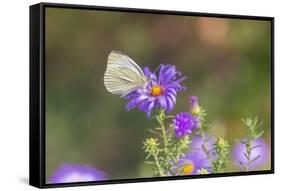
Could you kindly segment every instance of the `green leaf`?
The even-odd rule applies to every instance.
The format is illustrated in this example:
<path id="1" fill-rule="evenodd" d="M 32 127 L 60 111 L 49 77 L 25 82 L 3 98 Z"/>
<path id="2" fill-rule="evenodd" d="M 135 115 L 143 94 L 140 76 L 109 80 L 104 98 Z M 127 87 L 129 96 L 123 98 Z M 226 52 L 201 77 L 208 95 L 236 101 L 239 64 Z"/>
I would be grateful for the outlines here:
<path id="1" fill-rule="evenodd" d="M 261 138 L 264 133 L 264 131 L 262 131 L 256 135 L 255 138 L 256 139 L 260 138 L 260 136 Z"/>
<path id="2" fill-rule="evenodd" d="M 255 161 L 260 158 L 261 155 L 256 156 L 255 158 L 248 162 L 248 164 L 250 164 L 254 162 Z"/>
<path id="3" fill-rule="evenodd" d="M 145 159 L 147 160 L 151 155 L 151 153 L 149 153 L 146 157 Z"/>
<path id="4" fill-rule="evenodd" d="M 263 146 L 261 145 L 257 145 L 255 146 L 250 149 L 251 151 L 257 148 Z"/>
<path id="5" fill-rule="evenodd" d="M 246 159 L 249 160 L 249 157 L 248 153 L 245 152 L 243 153 Z"/>
<path id="6" fill-rule="evenodd" d="M 145 161 L 146 164 L 155 164 L 155 162 L 149 161 Z"/>
<path id="7" fill-rule="evenodd" d="M 160 134 L 156 131 L 152 129 L 149 129 L 148 131 L 153 134 L 157 135 Z"/>
<path id="8" fill-rule="evenodd" d="M 239 164 L 243 165 L 245 164 L 241 161 L 238 161 Z"/>

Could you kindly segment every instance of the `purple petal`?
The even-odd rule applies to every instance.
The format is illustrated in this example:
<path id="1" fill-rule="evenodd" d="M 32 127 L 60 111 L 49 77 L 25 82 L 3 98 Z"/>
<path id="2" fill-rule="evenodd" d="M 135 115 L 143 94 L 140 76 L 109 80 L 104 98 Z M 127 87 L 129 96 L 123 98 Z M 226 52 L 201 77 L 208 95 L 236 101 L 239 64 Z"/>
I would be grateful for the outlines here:
<path id="1" fill-rule="evenodd" d="M 48 182 L 49 184 L 62 183 L 81 182 L 85 182 L 101 180 L 105 180 L 106 178 L 104 173 L 100 171 L 89 165 L 71 164 L 62 164 L 52 175 L 49 179 Z"/>
<path id="2" fill-rule="evenodd" d="M 159 103 L 161 108 L 166 109 L 167 106 L 166 101 L 164 96 L 160 96 L 158 97 Z"/>
<path id="3" fill-rule="evenodd" d="M 134 99 L 132 100 L 126 104 L 125 108 L 128 112 L 129 111 L 136 106 L 136 100 Z"/>
<path id="4" fill-rule="evenodd" d="M 170 112 L 171 112 L 172 108 L 173 110 L 174 103 L 173 105 L 173 100 L 168 96 L 166 96 L 167 106 L 167 111 Z"/>

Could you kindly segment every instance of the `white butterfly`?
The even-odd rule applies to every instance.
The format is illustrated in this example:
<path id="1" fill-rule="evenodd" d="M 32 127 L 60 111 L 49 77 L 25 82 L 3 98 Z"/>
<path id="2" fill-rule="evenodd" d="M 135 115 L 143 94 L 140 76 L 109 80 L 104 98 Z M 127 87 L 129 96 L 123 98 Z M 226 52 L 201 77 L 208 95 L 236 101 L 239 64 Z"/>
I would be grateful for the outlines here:
<path id="1" fill-rule="evenodd" d="M 139 88 L 143 87 L 147 84 L 148 80 L 144 74 L 144 73 L 140 67 L 130 58 L 126 55 L 118 51 L 111 51 L 111 52 L 108 57 L 107 66 L 104 76 L 104 83 L 107 90 L 111 93 L 123 97 L 134 91 Z"/>

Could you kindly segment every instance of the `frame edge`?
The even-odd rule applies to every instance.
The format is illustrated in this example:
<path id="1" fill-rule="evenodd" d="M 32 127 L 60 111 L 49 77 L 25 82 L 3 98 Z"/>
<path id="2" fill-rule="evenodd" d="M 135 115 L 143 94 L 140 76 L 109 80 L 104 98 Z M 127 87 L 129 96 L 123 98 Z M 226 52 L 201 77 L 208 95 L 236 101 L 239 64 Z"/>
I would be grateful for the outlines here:
<path id="1" fill-rule="evenodd" d="M 40 83 L 41 75 L 40 71 L 41 65 L 41 25 L 41 10 L 42 4 L 36 4 L 29 7 L 29 62 L 30 66 L 29 73 L 29 86 L 30 84 L 29 93 L 29 103 L 30 101 L 29 110 L 29 185 L 39 188 L 43 188 L 42 173 L 42 156 L 41 152 L 42 148 L 42 131 L 40 119 L 41 111 L 40 113 L 41 108 L 40 103 L 41 98 L 40 93 Z"/>

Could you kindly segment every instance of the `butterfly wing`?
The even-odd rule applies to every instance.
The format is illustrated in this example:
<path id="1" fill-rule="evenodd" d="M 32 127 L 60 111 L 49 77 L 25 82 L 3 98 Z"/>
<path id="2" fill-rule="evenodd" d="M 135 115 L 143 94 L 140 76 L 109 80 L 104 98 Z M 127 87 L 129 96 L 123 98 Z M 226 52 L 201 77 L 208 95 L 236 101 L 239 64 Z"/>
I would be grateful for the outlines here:
<path id="1" fill-rule="evenodd" d="M 139 88 L 144 86 L 145 85 L 147 81 L 145 76 L 141 68 L 130 58 L 126 55 L 120 52 L 116 51 L 112 51 L 109 55 L 108 57 L 107 66 L 104 76 L 104 83 L 107 90 L 111 93 L 116 95 L 120 95 L 122 97 Z"/>

